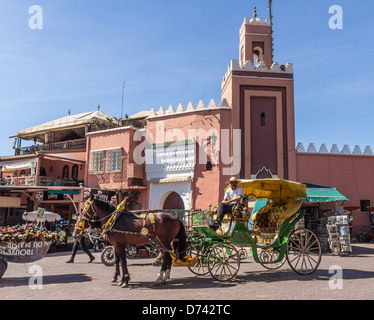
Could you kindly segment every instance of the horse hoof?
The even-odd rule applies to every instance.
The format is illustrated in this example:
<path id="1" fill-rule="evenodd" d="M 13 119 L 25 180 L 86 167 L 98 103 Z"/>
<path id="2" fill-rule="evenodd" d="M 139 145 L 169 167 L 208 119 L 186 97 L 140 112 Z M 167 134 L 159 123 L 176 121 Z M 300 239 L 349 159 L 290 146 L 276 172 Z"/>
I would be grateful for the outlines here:
<path id="1" fill-rule="evenodd" d="M 155 281 L 153 285 L 154 286 L 160 286 L 162 283 L 162 281 L 165 275 L 165 273 L 166 272 L 162 271 L 158 274 L 158 278 Z"/>
<path id="2" fill-rule="evenodd" d="M 126 283 L 124 283 L 119 287 L 124 288 L 128 288 L 129 286 L 129 284 L 125 282 Z"/>
<path id="3" fill-rule="evenodd" d="M 111 283 L 117 283 L 118 280 L 115 278 L 114 277 L 111 281 Z"/>

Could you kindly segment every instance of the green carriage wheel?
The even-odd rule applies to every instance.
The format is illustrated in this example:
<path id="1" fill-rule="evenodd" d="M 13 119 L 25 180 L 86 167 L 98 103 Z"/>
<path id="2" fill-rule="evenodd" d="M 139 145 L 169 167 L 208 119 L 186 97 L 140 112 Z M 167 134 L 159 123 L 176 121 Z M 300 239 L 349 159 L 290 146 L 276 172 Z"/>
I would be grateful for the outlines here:
<path id="1" fill-rule="evenodd" d="M 221 243 L 214 246 L 209 253 L 208 258 L 208 268 L 210 273 L 213 278 L 219 281 L 223 282 L 232 280 L 237 274 L 239 270 L 240 266 L 240 258 L 238 250 L 234 246 L 230 244 L 225 243 Z"/>
<path id="2" fill-rule="evenodd" d="M 274 249 L 269 249 L 267 250 L 262 250 L 259 256 L 259 260 L 261 265 L 265 268 L 269 270 L 275 270 L 281 268 L 285 263 L 287 259 L 284 255 L 283 259 L 279 262 L 274 262 L 278 260 L 280 256 L 280 252 L 278 250 Z"/>
<path id="3" fill-rule="evenodd" d="M 296 272 L 301 275 L 309 275 L 315 272 L 318 268 L 321 262 L 322 255 L 322 251 L 320 242 L 316 234 L 311 231 L 307 229 L 297 229 L 291 233 L 288 240 L 286 254 L 287 260 L 291 268 Z"/>
<path id="4" fill-rule="evenodd" d="M 193 257 L 197 257 L 199 262 L 195 265 L 187 268 L 191 271 L 191 272 L 199 276 L 203 276 L 209 273 L 209 271 L 207 261 L 207 257 L 209 253 L 210 247 L 211 246 L 196 245 L 192 245 L 188 251 L 187 253 L 193 258 Z"/>

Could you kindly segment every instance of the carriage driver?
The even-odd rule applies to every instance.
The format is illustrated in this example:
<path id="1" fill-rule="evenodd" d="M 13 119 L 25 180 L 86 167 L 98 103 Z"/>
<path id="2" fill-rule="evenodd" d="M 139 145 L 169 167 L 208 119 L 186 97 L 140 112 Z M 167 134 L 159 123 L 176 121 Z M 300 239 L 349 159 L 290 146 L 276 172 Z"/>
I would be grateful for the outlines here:
<path id="1" fill-rule="evenodd" d="M 230 187 L 226 192 L 224 198 L 222 202 L 219 206 L 217 216 L 217 220 L 213 223 L 213 227 L 214 229 L 218 229 L 222 222 L 224 215 L 228 213 L 232 213 L 232 210 L 234 206 L 240 203 L 243 197 L 244 193 L 242 188 L 238 186 L 238 182 L 240 182 L 236 177 L 232 177 L 229 182 L 231 186 Z"/>

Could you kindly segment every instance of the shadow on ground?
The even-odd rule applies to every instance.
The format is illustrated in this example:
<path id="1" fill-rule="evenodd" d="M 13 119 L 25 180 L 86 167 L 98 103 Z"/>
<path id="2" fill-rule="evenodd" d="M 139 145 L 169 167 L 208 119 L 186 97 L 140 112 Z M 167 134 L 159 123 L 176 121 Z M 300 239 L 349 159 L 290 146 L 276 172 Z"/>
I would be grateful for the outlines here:
<path id="1" fill-rule="evenodd" d="M 129 289 L 143 289 L 145 288 L 159 290 L 173 290 L 219 288 L 227 288 L 237 286 L 241 284 L 250 282 L 255 283 L 274 283 L 272 282 L 280 283 L 290 281 L 329 281 L 333 274 L 330 274 L 328 270 L 319 269 L 314 274 L 305 276 L 300 275 L 289 269 L 285 270 L 247 272 L 238 275 L 234 280 L 227 282 L 220 282 L 215 280 L 211 277 L 209 275 L 201 277 L 194 276 L 180 279 L 173 278 L 169 280 L 167 285 L 163 285 L 154 287 L 152 282 L 148 282 L 130 281 Z M 343 279 L 350 280 L 374 278 L 374 272 L 351 269 L 343 269 Z"/>
<path id="2" fill-rule="evenodd" d="M 43 276 L 43 285 L 56 284 L 76 283 L 92 281 L 92 278 L 87 276 L 84 274 L 71 274 L 67 275 L 47 275 Z M 32 279 L 32 274 L 28 277 L 11 277 L 7 278 L 6 276 L 0 280 L 0 288 L 7 287 L 13 287 L 24 286 L 29 284 L 30 279 Z"/>

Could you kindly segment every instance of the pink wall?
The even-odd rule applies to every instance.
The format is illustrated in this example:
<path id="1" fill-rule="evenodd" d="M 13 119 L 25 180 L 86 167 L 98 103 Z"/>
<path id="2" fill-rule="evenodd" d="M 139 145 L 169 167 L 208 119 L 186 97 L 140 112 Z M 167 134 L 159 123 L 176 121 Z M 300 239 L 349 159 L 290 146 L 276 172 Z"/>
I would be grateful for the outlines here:
<path id="1" fill-rule="evenodd" d="M 92 188 L 96 188 L 106 190 L 125 190 L 130 191 L 129 184 L 129 179 L 127 179 L 127 165 L 133 162 L 133 150 L 138 144 L 138 142 L 133 142 L 133 135 L 136 130 L 129 128 L 122 128 L 102 131 L 87 135 L 87 147 L 85 177 L 85 186 Z M 109 149 L 113 148 L 122 148 L 122 172 L 107 173 L 105 172 L 106 162 L 106 158 L 104 158 L 104 174 L 89 174 L 89 156 L 91 151 Z M 148 198 L 146 190 L 137 190 L 136 188 L 132 191 L 139 191 L 140 193 L 138 198 L 138 202 L 141 203 L 143 208 L 148 208 Z M 145 179 L 143 179 L 143 185 L 147 185 Z"/>
<path id="2" fill-rule="evenodd" d="M 297 181 L 314 183 L 338 188 L 341 193 L 351 200 L 343 205 L 355 205 L 360 206 L 360 200 L 370 200 L 372 205 L 374 205 L 374 157 L 366 156 L 350 155 L 316 154 L 296 153 L 297 165 Z M 370 222 L 368 213 L 363 213 L 358 210 L 353 211 L 354 223 L 353 236 L 356 236 L 356 234 L 362 226 L 369 225 Z"/>
<path id="3" fill-rule="evenodd" d="M 122 157 L 123 155 L 122 167 L 127 170 L 128 156 L 128 151 L 130 147 L 130 133 L 128 129 L 124 129 L 122 130 L 108 131 L 97 132 L 94 134 L 89 134 L 87 137 L 87 157 L 86 176 L 85 185 L 92 188 L 112 189 L 116 189 L 121 187 L 122 182 L 120 173 L 89 174 L 89 156 L 91 151 L 107 149 L 114 148 L 122 147 Z M 106 164 L 104 160 L 104 169 Z"/>
<path id="4" fill-rule="evenodd" d="M 199 111 L 182 114 L 164 116 L 148 119 L 147 129 L 150 130 L 157 143 L 162 142 L 160 134 L 156 135 L 158 125 L 159 129 L 161 122 L 164 129 L 165 135 L 162 137 L 165 138 L 165 142 L 176 141 L 189 138 L 189 130 L 204 130 L 207 132 L 212 129 L 218 130 L 218 135 L 220 138 L 220 129 L 230 129 L 231 115 L 231 110 L 223 109 L 211 110 Z M 216 205 L 222 200 L 224 190 L 226 186 L 225 182 L 229 180 L 229 176 L 223 176 L 222 170 L 225 166 L 220 162 L 218 166 L 214 164 L 212 171 L 206 171 L 206 164 L 199 164 L 199 146 L 206 143 L 197 137 L 196 164 L 194 174 L 194 178 L 192 182 L 192 199 L 191 204 L 193 208 L 202 209 L 207 209 L 209 204 Z M 179 135 L 166 137 L 166 132 L 174 129 L 179 129 Z M 218 138 L 216 145 L 216 150 L 221 151 L 221 142 Z M 208 156 L 208 161 L 211 154 L 211 147 L 208 142 L 207 152 Z"/>
<path id="5" fill-rule="evenodd" d="M 69 168 L 69 179 L 72 179 L 72 168 L 74 165 L 74 163 L 70 163 L 65 161 L 51 160 L 45 159 L 41 159 L 39 166 L 39 171 L 42 166 L 46 171 L 46 175 L 47 177 L 56 178 L 60 177 L 62 180 L 63 174 L 63 168 L 67 165 Z M 84 180 L 84 173 L 85 165 L 83 164 L 81 170 L 81 166 L 82 165 L 78 164 L 78 180 Z M 52 173 L 50 170 L 51 166 L 52 168 Z M 36 173 L 39 175 L 39 172 Z"/>

